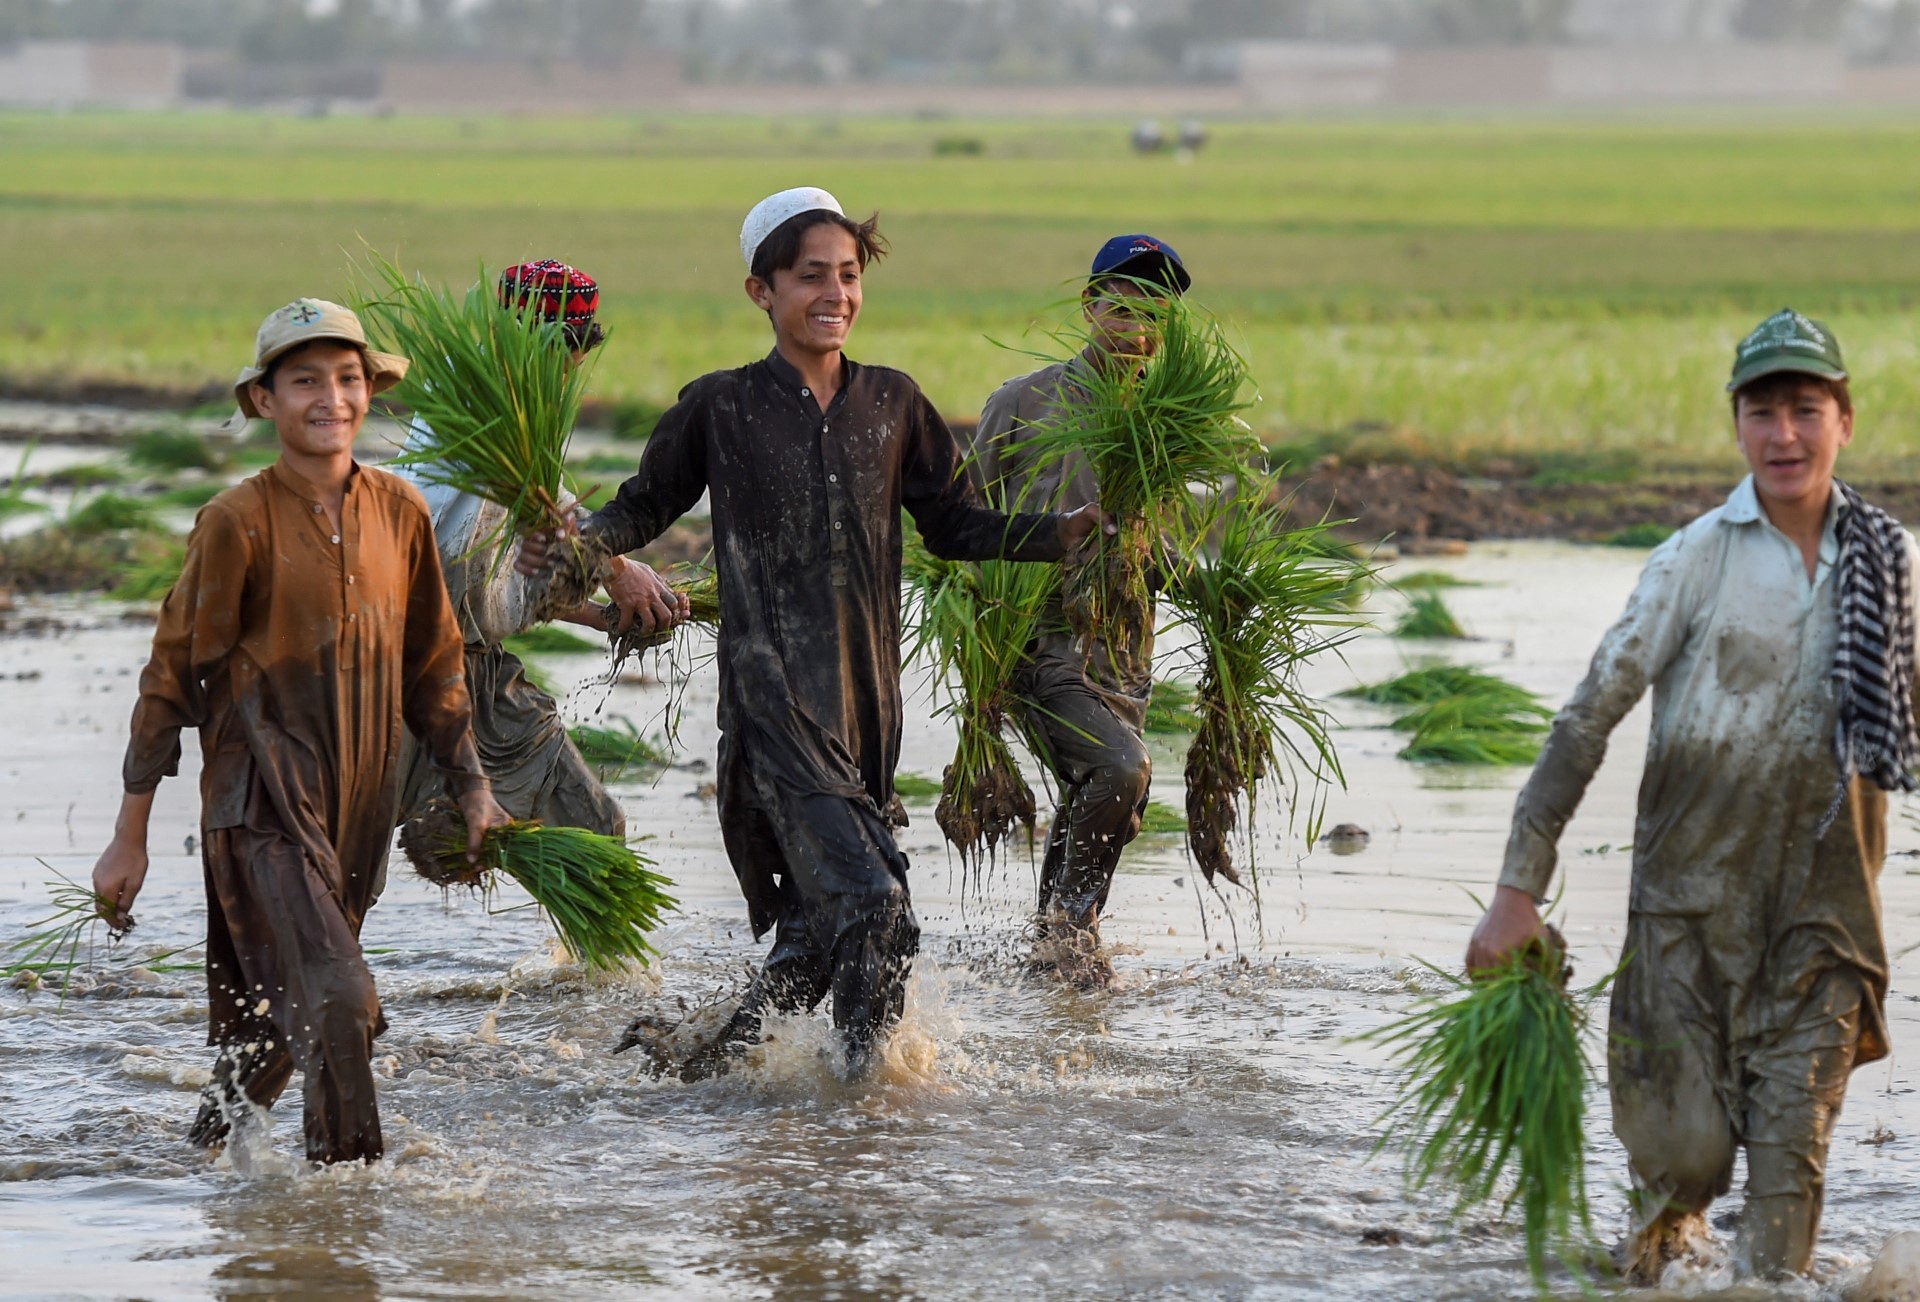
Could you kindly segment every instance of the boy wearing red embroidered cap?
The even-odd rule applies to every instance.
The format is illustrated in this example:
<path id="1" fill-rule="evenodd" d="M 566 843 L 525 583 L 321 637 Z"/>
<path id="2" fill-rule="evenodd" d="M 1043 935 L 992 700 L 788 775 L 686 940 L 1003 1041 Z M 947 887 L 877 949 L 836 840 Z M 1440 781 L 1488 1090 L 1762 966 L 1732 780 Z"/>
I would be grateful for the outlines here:
<path id="1" fill-rule="evenodd" d="M 383 1150 L 369 1054 L 385 1020 L 357 938 L 391 844 L 400 720 L 418 735 L 456 793 L 477 851 L 485 831 L 504 822 L 474 748 L 458 636 L 421 497 L 398 478 L 355 462 L 352 449 L 374 395 L 401 380 L 407 360 L 371 351 L 355 314 L 331 302 L 302 298 L 270 315 L 259 330 L 255 360 L 234 386 L 242 416 L 273 420 L 282 448 L 274 465 L 210 501 L 196 518 L 181 576 L 164 600 L 149 662 L 141 677 L 124 766 L 125 797 L 112 842 L 96 864 L 92 885 L 115 922 L 128 915 L 147 872 L 146 836 L 154 789 L 177 769 L 183 727 L 202 733 L 202 842 L 208 901 L 209 1040 L 221 1049 L 191 1138 L 217 1144 L 245 1114 L 240 1100 L 270 1106 L 297 1068 L 305 1074 L 305 1155 L 316 1163 L 378 1158 Z"/>
<path id="2" fill-rule="evenodd" d="M 900 814 L 893 784 L 901 737 L 900 642 L 901 509 L 912 512 L 931 551 L 945 557 L 1056 560 L 1097 526 L 1098 513 L 1009 515 L 984 508 L 959 468 L 960 453 L 946 425 L 912 380 L 900 372 L 854 363 L 843 350 L 863 304 L 863 270 L 885 250 L 874 220 L 856 222 L 823 190 L 804 188 L 774 194 L 751 210 L 741 231 L 747 295 L 773 326 L 774 348 L 762 361 L 694 380 L 657 425 L 634 476 L 586 526 L 622 552 L 644 544 L 709 493 L 721 604 L 718 799 L 724 837 L 757 936 L 775 930 L 774 947 L 736 1014 L 717 1040 L 680 1066 L 684 1077 L 719 1071 L 759 1035 L 764 1013 L 811 1008 L 830 994 L 850 1078 L 870 1070 L 899 1011 L 919 929 L 910 904 L 906 860 L 893 838 Z M 529 539 L 518 563 L 535 569 L 545 561 L 544 540 Z M 622 1045 L 648 1042 L 637 1024 Z"/>
<path id="3" fill-rule="evenodd" d="M 535 626 L 540 584 L 508 567 L 495 565 L 485 543 L 498 535 L 506 520 L 506 508 L 440 483 L 412 466 L 396 472 L 414 484 L 427 504 L 450 598 L 464 639 L 466 676 L 473 707 L 475 741 L 499 803 L 514 817 L 624 836 L 625 814 L 572 743 L 553 699 L 527 680 L 521 660 L 503 647 L 503 640 Z M 559 322 L 577 361 L 602 342 L 606 335 L 596 318 L 599 293 L 596 282 L 582 270 L 550 258 L 508 268 L 499 278 L 499 301 Z M 672 626 L 684 613 L 683 602 L 651 568 L 618 555 L 611 556 L 604 582 L 615 605 L 645 633 Z M 415 746 L 403 760 L 402 820 L 419 816 L 446 785 L 426 754 Z M 589 602 L 559 618 L 603 631 L 609 628 L 601 607 Z M 427 433 L 416 424 L 408 443 L 414 447 Z"/>
<path id="4" fill-rule="evenodd" d="M 1148 796 L 1152 764 L 1142 736 L 1152 685 L 1152 622 L 1091 646 L 1078 645 L 1056 598 L 1018 681 L 1027 722 L 1057 778 L 1063 799 L 1054 816 L 1039 884 L 1035 965 L 1075 985 L 1094 989 L 1112 984 L 1113 971 L 1100 943 L 1098 924 L 1122 850 L 1137 836 Z M 1081 298 L 1089 342 L 1078 356 L 1006 382 L 988 399 L 971 439 L 968 472 L 990 501 L 1069 511 L 1097 501 L 1098 487 L 1085 455 L 1038 460 L 1027 446 L 1033 432 L 1054 422 L 1085 393 L 1075 377 L 1115 367 L 1137 367 L 1156 346 L 1145 316 L 1132 306 L 1150 296 L 1184 294 L 1192 279 L 1172 246 L 1146 234 L 1113 236 L 1096 253 Z"/>

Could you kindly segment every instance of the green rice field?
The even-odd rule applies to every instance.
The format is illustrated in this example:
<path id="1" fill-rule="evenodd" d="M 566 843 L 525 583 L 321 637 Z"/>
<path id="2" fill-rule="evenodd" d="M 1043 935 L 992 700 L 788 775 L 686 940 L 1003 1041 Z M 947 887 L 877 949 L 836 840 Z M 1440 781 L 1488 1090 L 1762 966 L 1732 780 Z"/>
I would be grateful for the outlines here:
<path id="1" fill-rule="evenodd" d="M 1468 466 L 1518 456 L 1592 457 L 1651 473 L 1722 472 L 1733 464 L 1721 385 L 1735 339 L 1786 302 L 1832 322 L 1848 351 L 1862 414 L 1851 469 L 1899 476 L 1920 446 L 1920 119 L 1783 113 L 1657 120 L 1343 119 L 1222 123 L 1197 159 L 1132 156 L 1121 122 L 687 117 L 435 120 L 227 115 L 0 115 L 0 233 L 16 267 L 0 309 L 0 373 L 17 381 L 125 380 L 193 388 L 237 371 L 264 312 L 299 293 L 347 296 L 349 256 L 369 245 L 433 276 L 458 279 L 529 256 L 560 255 L 599 277 L 612 338 L 593 379 L 598 397 L 665 402 L 687 378 L 764 352 L 767 327 L 740 292 L 739 218 L 762 194 L 794 183 L 824 184 L 860 213 L 878 208 L 897 252 L 871 274 L 854 356 L 907 368 L 950 416 L 968 418 L 997 383 L 1050 351 L 1090 252 L 1108 234 L 1145 228 L 1182 249 L 1204 302 L 1229 319 L 1263 389 L 1254 424 L 1297 457 L 1332 451 L 1427 457 Z M 981 154 L 935 154 L 936 140 L 977 138 Z"/>

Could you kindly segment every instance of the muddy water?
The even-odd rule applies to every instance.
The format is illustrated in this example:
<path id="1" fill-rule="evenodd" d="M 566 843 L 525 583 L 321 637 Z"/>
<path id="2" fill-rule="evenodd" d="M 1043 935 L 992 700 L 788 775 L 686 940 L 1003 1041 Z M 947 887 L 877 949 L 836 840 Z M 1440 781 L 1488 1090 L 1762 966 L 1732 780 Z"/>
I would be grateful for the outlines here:
<path id="1" fill-rule="evenodd" d="M 755 955 L 702 789 L 713 751 L 710 678 L 693 683 L 682 738 L 689 765 L 618 789 L 685 901 L 653 973 L 602 983 L 555 964 L 536 916 L 441 895 L 400 866 L 365 932 L 393 1028 L 378 1047 L 389 1160 L 377 1169 L 301 1171 L 296 1089 L 260 1140 L 210 1162 L 181 1142 L 205 1066 L 203 989 L 193 974 L 115 964 L 69 1002 L 0 990 L 0 1297 L 1068 1297 L 1486 1299 L 1528 1296 L 1517 1237 L 1487 1221 L 1450 1225 L 1439 1201 L 1404 1194 L 1392 1163 L 1367 1158 L 1390 1082 L 1375 1051 L 1347 1040 L 1409 1006 L 1421 956 L 1453 963 L 1503 845 L 1516 772 L 1416 769 L 1397 760 L 1380 712 L 1343 705 L 1347 790 L 1330 795 L 1327 815 L 1371 831 L 1365 852 L 1341 857 L 1303 844 L 1270 812 L 1260 848 L 1264 909 L 1204 900 L 1175 838 L 1140 843 L 1128 854 L 1106 935 L 1123 946 L 1121 991 L 1083 998 L 1022 976 L 1015 939 L 1034 876 L 1023 856 L 975 882 L 946 857 L 926 806 L 906 835 L 927 942 L 908 1019 L 877 1086 L 849 1090 L 831 1076 L 820 1021 L 785 1024 L 750 1071 L 698 1086 L 655 1082 L 605 1051 L 629 1017 L 730 991 Z M 0 937 L 39 913 L 47 864 L 83 879 L 112 822 L 117 764 L 146 635 L 102 607 L 63 606 L 72 632 L 1 642 Z M 1553 698 L 1564 696 L 1633 582 L 1640 554 L 1520 544 L 1431 564 L 1484 583 L 1447 594 L 1480 641 L 1424 648 L 1370 636 L 1312 672 L 1328 693 L 1430 651 L 1487 663 Z M 1822 1287 L 1739 1295 L 1840 1297 L 1890 1231 L 1920 1227 L 1920 1107 L 1912 1088 L 1920 971 L 1903 958 L 1894 978 L 1895 1058 L 1856 1077 L 1832 1159 Z M 1646 732 L 1644 708 L 1629 721 L 1565 845 L 1572 872 L 1565 919 L 1584 973 L 1606 969 L 1623 919 L 1632 795 Z M 191 763 L 160 795 L 133 954 L 194 941 L 202 918 Z M 1885 882 L 1889 933 L 1897 951 L 1920 929 L 1920 860 L 1896 857 Z M 1621 1166 L 1600 1099 L 1592 1130 L 1598 1203 L 1609 1235 L 1618 1232 Z M 649 721 L 664 696 L 657 685 L 580 689 L 571 708 Z M 937 722 L 910 723 L 904 768 L 937 776 L 948 740 Z M 1711 1294 L 1725 1280 L 1715 1262 L 1674 1282 L 1687 1295 Z M 1161 754 L 1160 798 L 1178 806 L 1176 758 Z M 553 658 L 557 678 L 585 679 L 593 662 Z M 1920 846 L 1920 834 L 1898 824 L 1895 849 Z"/>

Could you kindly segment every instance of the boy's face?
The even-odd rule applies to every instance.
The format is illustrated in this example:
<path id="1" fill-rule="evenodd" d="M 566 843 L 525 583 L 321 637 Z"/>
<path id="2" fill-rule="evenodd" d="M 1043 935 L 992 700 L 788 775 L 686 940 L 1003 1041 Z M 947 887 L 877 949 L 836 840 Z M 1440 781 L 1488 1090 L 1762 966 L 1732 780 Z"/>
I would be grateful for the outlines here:
<path id="1" fill-rule="evenodd" d="M 1092 287 L 1083 297 L 1083 310 L 1089 325 L 1092 344 L 1109 356 L 1138 359 L 1150 358 L 1158 344 L 1152 329 L 1152 312 L 1140 310 L 1153 300 L 1146 288 L 1129 280 L 1109 280 Z"/>
<path id="2" fill-rule="evenodd" d="M 1805 382 L 1780 386 L 1775 392 L 1739 396 L 1735 414 L 1737 439 L 1752 472 L 1757 490 L 1763 498 L 1787 504 L 1825 498 L 1830 492 L 1837 454 L 1852 440 L 1852 413 L 1842 411 L 1835 397 L 1818 383 Z"/>
<path id="3" fill-rule="evenodd" d="M 350 450 L 368 414 L 372 393 L 362 353 L 354 346 L 326 341 L 307 344 L 283 359 L 275 371 L 271 390 L 257 383 L 251 386 L 251 396 L 260 415 L 273 422 L 283 447 L 298 454 L 326 457 Z"/>
<path id="4" fill-rule="evenodd" d="M 805 230 L 798 259 L 792 268 L 773 272 L 771 284 L 750 276 L 745 285 L 756 306 L 769 313 L 779 342 L 814 354 L 829 355 L 843 349 L 862 304 L 862 274 L 855 237 L 837 224 L 823 221 Z"/>

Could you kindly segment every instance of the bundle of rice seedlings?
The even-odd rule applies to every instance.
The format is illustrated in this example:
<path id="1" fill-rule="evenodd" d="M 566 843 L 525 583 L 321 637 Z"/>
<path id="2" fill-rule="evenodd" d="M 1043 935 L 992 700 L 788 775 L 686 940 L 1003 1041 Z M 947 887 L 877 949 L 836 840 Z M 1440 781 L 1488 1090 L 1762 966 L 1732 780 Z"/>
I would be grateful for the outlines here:
<path id="1" fill-rule="evenodd" d="M 1520 1206 L 1529 1268 L 1536 1285 L 1544 1290 L 1549 1255 L 1579 1269 L 1576 1255 L 1593 1234 L 1585 1180 L 1583 1130 L 1587 1086 L 1592 1074 L 1584 1043 L 1592 1005 L 1612 976 L 1583 991 L 1569 993 L 1564 943 L 1555 931 L 1550 944 L 1513 956 L 1501 967 L 1466 978 L 1435 970 L 1448 984 L 1447 995 L 1364 1037 L 1390 1047 L 1403 1075 L 1380 1145 L 1404 1153 L 1408 1183 L 1415 1191 L 1436 1182 L 1452 1188 L 1456 1217 L 1499 1199 L 1504 1210 Z"/>
<path id="2" fill-rule="evenodd" d="M 1477 583 L 1442 571 L 1421 570 L 1391 579 L 1391 585 L 1403 592 L 1430 591 L 1449 588 L 1481 586 Z"/>
<path id="3" fill-rule="evenodd" d="M 618 838 L 579 829 L 516 820 L 487 834 L 478 866 L 467 861 L 467 828 L 456 804 L 440 799 L 402 828 L 401 846 L 419 873 L 437 885 L 484 887 L 490 873 L 503 873 L 520 884 L 544 911 L 570 952 L 583 963 L 596 969 L 616 969 L 624 958 L 644 960 L 655 952 L 646 937 L 678 902 L 666 892 L 671 883 Z"/>
<path id="4" fill-rule="evenodd" d="M 154 429 L 133 436 L 126 444 L 127 458 L 135 465 L 149 470 L 167 473 L 189 470 L 220 471 L 226 468 L 226 458 L 223 450 L 199 435 L 185 429 Z"/>
<path id="5" fill-rule="evenodd" d="M 1009 729 L 1018 700 L 1014 681 L 1059 582 L 1055 567 L 998 561 L 976 563 L 943 561 L 914 546 L 903 569 L 913 592 L 912 652 L 929 656 L 945 697 L 939 712 L 957 720 L 959 735 L 953 760 L 944 770 L 935 821 L 965 859 L 978 853 L 983 843 L 989 856 L 1021 825 L 1031 837 L 1036 815 L 1035 801 L 1010 745 Z"/>
<path id="6" fill-rule="evenodd" d="M 1457 763 L 1526 764 L 1536 759 L 1553 715 L 1535 694 L 1507 680 L 1471 667 L 1448 665 L 1413 670 L 1382 682 L 1357 687 L 1341 693 L 1377 704 L 1412 706 L 1389 726 L 1414 735 L 1399 754 L 1408 760 Z"/>
<path id="7" fill-rule="evenodd" d="M 686 598 L 689 608 L 688 617 L 673 628 L 643 635 L 631 628 L 624 632 L 611 632 L 612 668 L 616 676 L 629 657 L 643 651 L 675 642 L 686 631 L 701 629 L 711 632 L 718 629 L 721 613 L 717 572 L 703 567 L 685 566 L 664 576 L 675 593 Z M 618 612 L 610 605 L 607 612 L 610 619 L 618 620 Z"/>
<path id="8" fill-rule="evenodd" d="M 566 454 L 586 387 L 588 366 L 574 363 L 563 324 L 501 304 L 487 271 L 461 296 L 406 275 L 396 264 L 374 254 L 365 268 L 373 287 L 357 306 L 376 347 L 411 358 L 409 374 L 394 393 L 427 429 L 392 464 L 411 466 L 427 481 L 447 485 L 504 507 L 508 516 L 499 537 L 484 541 L 499 548 L 495 564 L 504 563 L 511 536 L 564 529 L 563 494 L 573 488 L 566 471 Z M 569 535 L 546 593 L 546 611 L 577 607 L 595 589 L 604 556 L 593 541 Z"/>
<path id="9" fill-rule="evenodd" d="M 1274 775 L 1283 756 L 1318 782 L 1341 777 L 1325 710 L 1298 685 L 1298 666 L 1315 654 L 1338 647 L 1357 632 L 1355 620 L 1331 606 L 1328 595 L 1352 585 L 1359 560 L 1330 557 L 1319 541 L 1326 524 L 1290 528 L 1285 505 L 1261 495 L 1259 508 L 1217 500 L 1203 513 L 1215 547 L 1176 568 L 1166 592 L 1179 621 L 1193 631 L 1192 654 L 1199 659 L 1199 688 L 1194 706 L 1202 722 L 1186 758 L 1188 845 L 1209 883 L 1218 875 L 1241 885 L 1230 847 L 1244 805 L 1250 826 L 1260 784 Z"/>
<path id="10" fill-rule="evenodd" d="M 1392 728 L 1413 734 L 1400 757 L 1417 761 L 1503 765 L 1528 765 L 1536 759 L 1552 722 L 1552 712 L 1512 684 L 1502 683 L 1496 688 L 1478 688 L 1416 707 L 1393 722 Z"/>
<path id="11" fill-rule="evenodd" d="M 940 782 L 916 773 L 896 773 L 894 780 L 895 794 L 904 802 L 922 803 L 935 800 L 940 794 L 942 789 Z"/>
<path id="12" fill-rule="evenodd" d="M 585 760 L 597 770 L 602 780 L 610 780 L 633 768 L 661 768 L 669 762 L 669 756 L 663 749 L 642 736 L 631 720 L 622 720 L 624 728 L 614 728 L 595 725 L 575 725 L 568 728 L 568 735 Z"/>
<path id="13" fill-rule="evenodd" d="M 1433 590 L 1416 593 L 1393 631 L 1393 636 L 1414 639 L 1465 639 L 1468 635 L 1439 594 Z"/>
<path id="14" fill-rule="evenodd" d="M 80 948 L 95 923 L 102 921 L 99 910 L 103 904 L 110 908 L 90 887 L 82 887 L 38 860 L 58 880 L 45 882 L 50 889 L 52 911 L 46 916 L 26 925 L 26 934 L 8 946 L 0 963 L 0 978 L 36 990 L 56 973 L 60 976 L 62 1005 L 74 970 L 80 965 Z M 110 937 L 117 941 L 134 930 L 135 921 L 129 914 L 124 927 L 110 930 Z"/>
<path id="15" fill-rule="evenodd" d="M 1141 817 L 1140 835 L 1179 835 L 1188 831 L 1188 821 L 1179 811 L 1161 801 L 1149 801 Z"/>
<path id="16" fill-rule="evenodd" d="M 64 522 L 66 532 L 79 537 L 95 536 L 108 533 L 153 531 L 159 527 L 158 518 L 152 506 L 136 498 L 109 491 L 94 496 L 84 506 L 69 510 Z"/>
<path id="17" fill-rule="evenodd" d="M 1216 490 L 1257 473 L 1265 453 L 1239 414 L 1254 401 L 1245 364 L 1217 323 L 1183 298 L 1128 300 L 1158 344 L 1144 366 L 1075 367 L 1076 394 L 1058 423 L 1037 431 L 1027 445 L 1041 462 L 1079 453 L 1093 466 L 1101 506 L 1118 527 L 1117 535 L 1096 534 L 1096 543 L 1081 549 L 1066 563 L 1066 614 L 1076 633 L 1100 636 L 1105 629 L 1132 630 L 1148 626 L 1153 618 L 1148 567 L 1158 540 L 1167 535 L 1182 544 L 1197 537 L 1189 528 L 1191 492 Z"/>
<path id="18" fill-rule="evenodd" d="M 108 594 L 115 600 L 134 602 L 158 601 L 164 598 L 178 580 L 184 566 L 186 546 L 183 540 L 169 536 L 164 538 L 156 537 L 146 544 L 135 549 L 117 584 Z"/>

